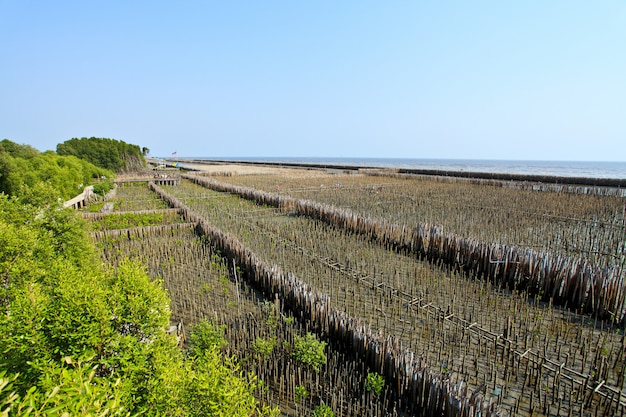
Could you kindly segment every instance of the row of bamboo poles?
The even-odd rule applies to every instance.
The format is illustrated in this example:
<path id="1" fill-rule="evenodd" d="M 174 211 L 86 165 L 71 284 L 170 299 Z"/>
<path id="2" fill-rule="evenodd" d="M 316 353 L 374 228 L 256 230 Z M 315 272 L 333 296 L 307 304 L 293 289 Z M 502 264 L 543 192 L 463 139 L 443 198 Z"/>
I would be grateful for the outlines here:
<path id="1" fill-rule="evenodd" d="M 178 209 L 166 208 L 164 209 L 157 209 L 135 210 L 128 210 L 123 212 L 123 214 L 133 214 L 137 215 L 152 214 L 159 214 L 176 215 L 180 214 Z M 111 215 L 114 214 L 120 214 L 120 212 L 113 213 L 107 212 L 83 212 L 82 215 L 85 219 L 92 221 L 96 221 Z"/>
<path id="2" fill-rule="evenodd" d="M 453 378 L 462 378 L 472 391 L 486 383 L 486 396 L 490 396 L 511 414 L 528 412 L 567 416 L 569 412 L 600 413 L 613 409 L 617 415 L 624 410 L 617 393 L 623 385 L 623 332 L 600 328 L 604 322 L 597 322 L 598 328 L 594 330 L 594 321 L 528 298 L 526 294 L 500 290 L 482 280 L 466 279 L 415 260 L 414 255 L 394 253 L 366 236 L 301 216 L 297 216 L 227 193 L 219 193 L 185 181 L 178 187 L 167 189 L 215 225 L 234 234 L 256 253 L 285 270 L 294 272 L 313 287 L 330 296 L 333 305 L 341 307 L 349 315 L 369 323 L 379 331 L 399 337 L 408 349 L 423 355 L 431 369 L 440 368 Z M 472 332 L 479 326 L 494 335 L 503 335 L 514 343 L 505 349 Z M 412 311 L 406 308 L 407 300 L 398 300 L 395 289 L 421 299 L 421 307 Z M 468 327 L 454 325 L 441 314 L 448 311 L 470 323 Z M 345 265 L 371 280 L 353 280 L 351 271 L 344 273 Z M 568 370 L 576 370 L 575 381 L 566 377 Z M 553 363 L 564 370 L 556 377 Z M 421 264 L 429 270 L 418 269 Z"/>
<path id="3" fill-rule="evenodd" d="M 345 350 L 355 352 L 373 369 L 385 376 L 385 380 L 394 388 L 399 402 L 411 415 L 422 416 L 444 415 L 449 416 L 500 416 L 495 402 L 483 400 L 480 390 L 469 392 L 467 386 L 461 381 L 453 381 L 445 374 L 428 368 L 424 360 L 416 357 L 412 352 L 402 347 L 395 337 L 384 337 L 375 333 L 366 325 L 332 306 L 327 295 L 316 290 L 292 274 L 282 272 L 278 267 L 269 264 L 247 248 L 231 235 L 223 232 L 207 222 L 178 199 L 169 195 L 156 185 L 150 183 L 150 187 L 173 207 L 181 210 L 186 221 L 195 223 L 198 233 L 206 237 L 219 248 L 224 256 L 234 259 L 252 284 L 269 294 L 278 297 L 284 305 L 307 322 L 316 332 L 327 335 L 330 340 L 340 340 Z"/>
<path id="4" fill-rule="evenodd" d="M 353 276 L 362 286 L 374 288 L 390 297 L 402 298 L 404 303 L 417 310 L 424 310 L 429 319 L 429 326 L 436 322 L 438 327 L 448 323 L 457 326 L 461 334 L 473 334 L 484 340 L 483 344 L 486 348 L 491 345 L 508 369 L 520 371 L 526 375 L 525 382 L 526 387 L 540 384 L 542 388 L 531 391 L 535 396 L 535 407 L 541 407 L 547 410 L 546 415 L 551 415 L 550 410 L 557 410 L 555 415 L 561 415 L 559 409 L 571 408 L 575 403 L 592 409 L 580 395 L 591 396 L 598 394 L 606 398 L 595 409 L 614 410 L 617 416 L 619 408 L 616 403 L 611 404 L 620 394 L 609 385 L 600 366 L 597 378 L 581 374 L 530 349 L 515 350 L 516 343 L 508 339 L 514 332 L 509 323 L 503 334 L 494 333 L 462 319 L 456 315 L 446 315 L 441 309 L 422 298 L 412 298 L 411 294 L 382 282 L 378 277 L 357 275 L 344 265 L 339 265 L 333 261 L 331 266 Z M 105 240 L 117 249 L 111 250 L 107 256 L 108 263 L 115 263 L 115 259 L 126 254 L 143 254 L 151 265 L 152 275 L 162 277 L 164 285 L 172 294 L 172 309 L 176 323 L 179 319 L 192 325 L 209 312 L 220 313 L 220 322 L 225 322 L 225 316 L 239 317 L 241 312 L 233 314 L 234 309 L 241 310 L 238 294 L 235 305 L 231 291 L 230 299 L 222 300 L 225 296 L 220 289 L 211 284 L 212 290 L 197 282 L 214 267 L 214 255 L 200 250 L 204 245 L 185 245 L 185 239 L 181 239 L 181 233 L 193 232 L 193 223 L 188 223 L 188 229 L 172 233 L 166 228 L 135 228 L 128 236 L 110 230 L 105 236 L 122 237 L 111 244 L 112 239 Z M 293 398 L 293 384 L 301 385 L 300 381 L 294 382 L 290 376 L 293 370 L 284 357 L 273 355 L 269 362 L 257 364 L 253 372 L 271 385 L 280 387 L 279 399 Z M 355 398 L 348 393 L 357 392 L 361 384 L 352 382 L 349 390 L 338 396 L 323 392 L 324 403 L 345 406 L 346 410 L 341 416 L 379 416 L 379 413 L 369 414 L 371 404 L 365 398 L 360 406 L 354 404 Z M 230 332 L 248 335 L 258 335 L 256 326 L 263 320 L 255 319 L 237 331 Z M 337 381 L 355 380 L 355 374 L 336 370 L 344 378 L 331 379 L 333 388 L 337 386 Z M 235 335 L 231 339 L 235 341 L 236 351 L 250 350 L 244 339 Z M 493 385 L 490 389 L 503 390 L 497 397 L 499 402 L 503 395 L 507 395 L 510 387 Z M 553 394 L 554 389 L 570 394 L 555 402 L 551 398 L 563 396 Z M 569 385 L 569 387 L 552 387 L 548 393 L 542 387 L 546 383 L 556 385 Z M 519 401 L 515 401 L 512 411 L 519 410 Z M 277 404 L 276 398 L 267 400 L 271 404 Z M 495 384 L 496 378 L 491 378 L 486 381 Z M 602 360 L 604 369 L 609 365 Z M 234 324 L 238 328 L 245 324 Z M 340 362 L 345 366 L 345 358 Z"/>
<path id="5" fill-rule="evenodd" d="M 348 210 L 308 200 L 303 200 L 251 188 L 222 183 L 212 179 L 186 174 L 185 178 L 216 191 L 233 193 L 250 200 L 307 216 L 357 232 L 368 235 L 384 244 L 412 251 L 433 261 L 438 261 L 485 278 L 505 288 L 523 290 L 535 295 L 541 295 L 546 299 L 551 297 L 556 305 L 566 305 L 570 308 L 616 323 L 623 327 L 626 323 L 626 293 L 623 289 L 624 281 L 621 268 L 608 267 L 602 268 L 592 264 L 587 259 L 559 256 L 527 248 L 481 241 L 445 232 L 441 226 L 419 223 L 415 227 L 402 226 L 381 220 L 375 220 Z"/>
<path id="6" fill-rule="evenodd" d="M 408 178 L 412 179 L 419 178 L 444 182 L 464 182 L 472 184 L 488 185 L 508 188 L 512 189 L 575 194 L 603 196 L 611 196 L 626 197 L 626 188 L 620 187 L 619 181 L 615 181 L 617 185 L 611 186 L 585 185 L 556 183 L 551 181 L 545 182 L 522 180 L 508 180 L 466 177 L 416 174 L 414 173 L 406 173 L 401 170 L 381 169 L 362 169 L 358 172 L 372 176 L 377 176 L 397 178 Z"/>
<path id="7" fill-rule="evenodd" d="M 117 239 L 121 237 L 127 237 L 128 239 L 137 238 L 143 238 L 163 234 L 165 231 L 173 234 L 196 225 L 192 223 L 178 223 L 176 224 L 167 224 L 156 226 L 146 226 L 134 228 L 108 230 L 92 232 L 90 234 L 92 238 L 97 240 L 112 239 Z"/>
<path id="8" fill-rule="evenodd" d="M 328 364 L 318 372 L 301 365 L 283 348 L 283 343 L 293 344 L 294 334 L 304 335 L 307 329 L 297 321 L 288 321 L 275 316 L 281 309 L 238 278 L 229 260 L 222 257 L 213 245 L 205 244 L 195 232 L 195 225 L 185 230 L 172 231 L 151 229 L 148 233 L 139 227 L 129 236 L 121 235 L 109 231 L 106 235 L 117 239 L 96 238 L 107 264 L 118 265 L 121 260 L 130 255 L 144 257 L 150 276 L 159 277 L 171 297 L 172 323 L 185 323 L 185 330 L 192 328 L 201 321 L 209 319 L 214 324 L 224 325 L 224 337 L 228 342 L 224 354 L 237 356 L 242 370 L 257 377 L 268 388 L 257 393 L 257 398 L 265 404 L 279 405 L 283 417 L 304 417 L 322 402 L 328 405 L 341 417 L 406 417 L 394 408 L 392 391 L 388 384 L 380 395 L 373 395 L 364 389 L 368 367 L 354 355 L 332 348 L 326 349 Z M 274 337 L 277 345 L 269 356 L 260 357 L 255 350 L 255 342 L 260 339 L 267 340 Z M 306 387 L 307 396 L 298 400 L 295 387 Z"/>
<path id="9" fill-rule="evenodd" d="M 360 174 L 350 175 L 323 173 L 304 175 L 287 171 L 284 175 L 241 175 L 229 178 L 225 182 L 289 196 L 316 201 L 338 207 L 344 207 L 362 215 L 396 224 L 414 226 L 419 222 L 442 225 L 447 232 L 483 241 L 534 249 L 565 257 L 582 257 L 603 268 L 607 266 L 626 268 L 626 208 L 623 198 L 510 189 L 456 181 L 438 181 L 434 178 L 402 178 L 372 177 Z"/>
<path id="10" fill-rule="evenodd" d="M 330 268 L 339 272 L 344 276 L 349 276 L 357 283 L 383 293 L 388 297 L 400 301 L 405 308 L 425 311 L 420 313 L 426 315 L 441 326 L 445 323 L 458 330 L 450 333 L 470 334 L 487 344 L 493 346 L 493 350 L 503 352 L 498 356 L 513 369 L 519 369 L 526 366 L 525 376 L 529 374 L 528 367 L 531 363 L 531 368 L 537 370 L 542 374 L 536 381 L 544 379 L 546 375 L 552 375 L 554 385 L 567 381 L 579 393 L 592 393 L 600 396 L 617 409 L 626 405 L 621 399 L 620 389 L 610 383 L 602 371 L 607 367 L 606 363 L 596 367 L 601 370 L 594 378 L 588 373 L 579 371 L 525 344 L 520 344 L 514 336 L 514 328 L 510 319 L 502 332 L 494 332 L 482 326 L 477 322 L 467 320 L 457 314 L 447 311 L 436 305 L 425 295 L 418 296 L 383 280 L 374 274 L 363 273 L 333 259 L 313 253 L 289 240 L 282 239 L 278 236 L 271 236 L 269 242 L 279 241 L 284 248 L 290 247 L 294 251 L 300 253 L 304 256 L 312 258 Z M 569 400 L 568 404 L 581 403 L 580 399 L 573 401 Z M 497 378 L 491 378 L 495 385 Z M 618 381 L 617 386 L 623 385 Z M 570 394 L 575 390 L 569 389 Z M 256 233 L 265 233 L 260 230 Z M 509 379 L 505 375 L 504 380 Z M 547 343 L 543 344 L 546 349 Z"/>

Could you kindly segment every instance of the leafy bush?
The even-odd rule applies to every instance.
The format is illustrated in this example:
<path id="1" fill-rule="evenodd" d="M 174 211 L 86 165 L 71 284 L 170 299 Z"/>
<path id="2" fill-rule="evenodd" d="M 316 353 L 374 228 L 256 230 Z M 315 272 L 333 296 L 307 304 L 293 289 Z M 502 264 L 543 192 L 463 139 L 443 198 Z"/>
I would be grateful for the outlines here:
<path id="1" fill-rule="evenodd" d="M 113 381 L 98 379 L 95 375 L 95 371 L 80 363 L 75 363 L 73 368 L 68 369 L 61 366 L 52 369 L 48 377 L 48 388 L 33 386 L 24 394 L 19 394 L 15 391 L 16 375 L 7 377 L 5 372 L 0 372 L 0 405 L 1 415 L 36 416 L 66 416 L 70 415 L 115 416 L 125 416 L 129 413 L 122 404 L 122 395 L 119 380 Z"/>
<path id="2" fill-rule="evenodd" d="M 372 372 L 367 375 L 367 379 L 365 387 L 368 392 L 374 392 L 377 396 L 381 393 L 385 383 L 383 376 L 375 372 Z"/>
<path id="3" fill-rule="evenodd" d="M 213 346 L 201 352 L 187 369 L 189 375 L 183 398 L 188 416 L 200 416 L 249 417 L 258 412 L 262 415 L 277 415 L 277 410 L 258 410 L 258 403 L 252 394 L 258 384 L 254 377 L 246 378 L 241 375 L 241 371 L 234 359 L 221 355 L 218 346 Z"/>
<path id="4" fill-rule="evenodd" d="M 0 309 L 0 370 L 0 415 L 148 415 L 196 416 L 204 415 L 227 416 L 278 416 L 278 409 L 260 408 L 253 394 L 257 384 L 255 377 L 243 377 L 236 361 L 221 354 L 220 347 L 224 344 L 223 327 L 200 323 L 191 334 L 192 352 L 185 360 L 174 336 L 167 334 L 164 329 L 170 321 L 169 300 L 159 281 L 151 281 L 144 266 L 134 261 L 122 261 L 117 268 L 104 268 L 93 255 L 93 247 L 76 213 L 56 207 L 42 208 L 25 205 L 17 199 L 0 193 Z"/>
<path id="5" fill-rule="evenodd" d="M 108 180 L 104 180 L 94 183 L 93 185 L 93 189 L 94 193 L 100 196 L 104 197 L 108 192 L 114 188 L 114 184 L 111 180 L 107 179 Z"/>
<path id="6" fill-rule="evenodd" d="M 57 199 L 68 200 L 81 192 L 83 187 L 91 184 L 94 179 L 103 176 L 112 177 L 114 172 L 96 166 L 86 161 L 73 156 L 60 156 L 51 151 L 41 152 L 27 145 L 18 145 L 6 139 L 0 142 L 0 192 L 20 197 L 26 203 L 37 205 L 43 205 L 57 202 Z"/>
<path id="7" fill-rule="evenodd" d="M 90 137 L 90 138 L 83 137 L 83 138 L 74 138 L 57 145 L 57 153 L 60 155 L 72 155 L 89 162 L 99 167 L 115 172 L 140 169 L 146 166 L 144 155 L 139 146 L 126 143 L 115 139 Z"/>
<path id="8" fill-rule="evenodd" d="M 322 366 L 326 364 L 327 359 L 324 351 L 326 346 L 326 342 L 319 341 L 314 334 L 308 332 L 304 338 L 297 335 L 294 336 L 294 347 L 292 355 L 298 361 L 307 365 L 311 366 L 314 370 L 319 371 Z"/>
<path id="9" fill-rule="evenodd" d="M 190 353 L 195 356 L 201 356 L 205 350 L 206 351 L 216 348 L 219 349 L 228 344 L 227 343 L 223 335 L 226 325 L 218 325 L 206 320 L 205 320 L 195 325 L 194 329 L 190 336 Z"/>
<path id="10" fill-rule="evenodd" d="M 335 414 L 329 406 L 325 404 L 319 404 L 315 409 L 313 413 L 313 417 L 335 417 Z"/>
<path id="11" fill-rule="evenodd" d="M 254 352 L 261 358 L 266 359 L 270 356 L 276 345 L 276 338 L 274 337 L 267 339 L 261 338 L 259 337 L 255 339 L 253 347 Z"/>
<path id="12" fill-rule="evenodd" d="M 295 400 L 296 402 L 300 402 L 309 395 L 309 394 L 305 387 L 301 385 L 299 385 L 295 387 Z"/>

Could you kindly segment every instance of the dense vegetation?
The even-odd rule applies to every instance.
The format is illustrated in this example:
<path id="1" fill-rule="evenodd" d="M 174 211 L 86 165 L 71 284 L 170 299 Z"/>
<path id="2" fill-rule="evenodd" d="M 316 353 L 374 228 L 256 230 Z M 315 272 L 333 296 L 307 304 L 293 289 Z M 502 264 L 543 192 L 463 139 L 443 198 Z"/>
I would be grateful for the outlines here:
<path id="1" fill-rule="evenodd" d="M 88 138 L 73 138 L 57 145 L 57 153 L 60 155 L 72 155 L 84 160 L 88 161 L 95 165 L 115 172 L 130 171 L 143 169 L 146 165 L 144 156 L 148 151 L 147 147 L 142 149 L 137 145 L 129 144 L 123 141 L 113 139 L 92 137 Z"/>
<path id="2" fill-rule="evenodd" d="M 228 416 L 274 415 L 279 411 L 260 406 L 252 394 L 257 385 L 256 379 L 241 376 L 236 362 L 222 354 L 219 332 L 207 324 L 198 326 L 189 351 L 182 351 L 176 336 L 166 332 L 170 323 L 170 300 L 160 281 L 150 279 L 143 264 L 136 260 L 125 259 L 114 266 L 105 266 L 96 254 L 85 223 L 74 211 L 62 207 L 58 200 L 71 198 L 97 178 L 114 176 L 113 172 L 144 161 L 138 147 L 110 140 L 70 141 L 70 143 L 95 147 L 103 153 L 95 165 L 82 159 L 87 156 L 60 145 L 62 152 L 40 152 L 30 146 L 16 144 L 8 140 L 0 141 L 0 311 L 0 416 L 18 415 L 160 415 L 183 416 L 205 415 Z M 145 214 L 125 216 L 122 226 L 157 222 L 164 217 Z M 120 218 L 101 227 L 120 227 Z M 99 188 L 105 189 L 111 186 L 98 181 Z M 103 155 L 110 151 L 108 160 Z"/>
<path id="3" fill-rule="evenodd" d="M 92 222 L 90 227 L 92 231 L 108 230 L 115 229 L 123 229 L 150 226 L 156 226 L 164 224 L 181 223 L 182 220 L 174 210 L 169 212 L 145 212 L 139 213 L 135 212 L 125 213 L 111 214 L 99 217 L 98 221 Z"/>
<path id="4" fill-rule="evenodd" d="M 69 199 L 80 193 L 83 187 L 90 185 L 95 180 L 103 176 L 112 177 L 113 173 L 108 169 L 100 167 L 74 156 L 61 156 L 51 151 L 41 152 L 28 145 L 17 144 L 5 138 L 0 143 L 0 192 L 14 196 L 18 196 L 23 201 L 38 204 L 56 202 L 58 198 L 65 200 Z"/>
<path id="5" fill-rule="evenodd" d="M 221 354 L 219 340 L 209 326 L 202 326 L 192 339 L 195 346 L 185 358 L 174 336 L 165 332 L 170 320 L 169 300 L 159 281 L 151 281 L 141 263 L 129 260 L 122 262 L 115 268 L 107 268 L 97 261 L 83 222 L 72 211 L 58 207 L 40 208 L 0 193 L 0 309 L 0 334 L 0 411 L 12 415 L 59 415 L 68 414 L 115 415 L 213 415 L 244 416 L 276 413 L 268 409 L 259 411 L 252 392 L 256 386 L 256 380 L 241 377 L 234 362 Z"/>

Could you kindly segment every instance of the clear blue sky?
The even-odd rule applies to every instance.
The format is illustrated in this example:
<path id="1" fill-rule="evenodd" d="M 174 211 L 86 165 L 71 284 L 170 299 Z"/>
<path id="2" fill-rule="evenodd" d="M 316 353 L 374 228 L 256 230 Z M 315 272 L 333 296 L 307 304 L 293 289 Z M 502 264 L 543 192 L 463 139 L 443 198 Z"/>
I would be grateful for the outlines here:
<path id="1" fill-rule="evenodd" d="M 110 137 L 149 148 L 153 156 L 226 156 L 375 157 L 626 161 L 626 4 L 625 0 L 431 1 L 63 1 L 0 0 L 0 137 L 46 150 L 73 137 Z"/>

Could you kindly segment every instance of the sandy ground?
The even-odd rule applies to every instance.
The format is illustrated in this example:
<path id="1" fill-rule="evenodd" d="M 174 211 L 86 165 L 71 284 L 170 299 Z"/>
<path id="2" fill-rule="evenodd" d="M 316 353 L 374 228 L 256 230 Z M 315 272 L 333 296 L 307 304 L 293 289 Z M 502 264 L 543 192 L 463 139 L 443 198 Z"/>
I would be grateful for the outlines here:
<path id="1" fill-rule="evenodd" d="M 227 176 L 236 175 L 268 175 L 287 176 L 292 178 L 303 177 L 311 178 L 309 177 L 328 176 L 330 172 L 324 169 L 302 169 L 283 167 L 276 167 L 255 165 L 233 164 L 204 164 L 180 163 L 180 167 L 196 170 L 214 175 L 223 175 Z"/>

